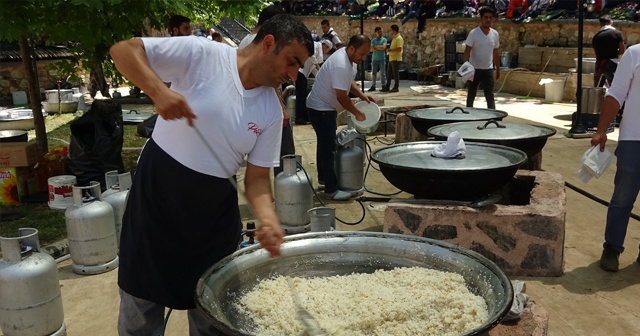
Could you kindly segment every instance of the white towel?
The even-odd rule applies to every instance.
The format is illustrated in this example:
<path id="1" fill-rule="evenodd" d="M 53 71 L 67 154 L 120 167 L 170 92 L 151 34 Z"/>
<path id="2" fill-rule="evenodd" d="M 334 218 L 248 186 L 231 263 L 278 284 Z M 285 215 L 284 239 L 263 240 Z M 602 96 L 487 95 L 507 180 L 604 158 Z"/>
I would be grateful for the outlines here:
<path id="1" fill-rule="evenodd" d="M 446 143 L 442 143 L 437 145 L 432 152 L 430 156 L 441 158 L 454 158 L 461 159 L 465 157 L 466 147 L 463 140 L 460 135 L 458 131 L 454 131 L 449 135 Z"/>
<path id="2" fill-rule="evenodd" d="M 524 311 L 524 309 L 529 298 L 527 294 L 523 293 L 526 289 L 526 285 L 524 281 L 515 280 L 511 280 L 512 285 L 514 294 L 514 298 L 511 309 L 503 319 L 502 321 L 510 321 L 515 320 L 520 318 Z"/>
<path id="3" fill-rule="evenodd" d="M 337 133 L 336 138 L 337 141 L 340 146 L 342 146 L 352 141 L 357 138 L 359 134 L 356 129 L 351 126 L 347 126 Z"/>

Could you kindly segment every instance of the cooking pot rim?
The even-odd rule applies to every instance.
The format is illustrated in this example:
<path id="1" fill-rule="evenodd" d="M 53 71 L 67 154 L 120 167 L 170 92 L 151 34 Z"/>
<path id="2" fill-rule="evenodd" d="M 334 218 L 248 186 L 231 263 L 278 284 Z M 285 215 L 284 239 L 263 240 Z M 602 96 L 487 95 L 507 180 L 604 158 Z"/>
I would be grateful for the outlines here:
<path id="1" fill-rule="evenodd" d="M 530 126 L 542 129 L 544 134 L 539 135 L 531 137 L 511 138 L 483 138 L 477 137 L 469 138 L 471 143 L 475 140 L 500 141 L 532 141 L 536 140 L 547 139 L 557 134 L 557 130 L 551 127 L 543 125 L 539 125 L 524 123 L 514 123 L 510 122 L 496 121 L 501 125 L 517 124 Z M 441 129 L 447 127 L 453 127 L 460 124 L 471 123 L 487 123 L 483 121 L 466 121 L 433 126 L 427 130 L 428 136 L 429 136 L 441 139 L 445 139 L 448 137 L 440 133 Z M 460 134 L 462 138 L 465 139 L 464 135 Z"/>
<path id="2" fill-rule="evenodd" d="M 487 172 L 498 171 L 508 169 L 514 166 L 518 166 L 526 162 L 528 158 L 526 153 L 524 151 L 511 147 L 502 145 L 477 142 L 465 142 L 465 146 L 480 147 L 486 147 L 501 150 L 505 152 L 511 152 L 520 155 L 521 159 L 516 162 L 501 167 L 485 168 L 476 168 L 454 169 L 446 170 L 442 169 L 420 168 L 403 166 L 382 161 L 377 158 L 377 154 L 382 151 L 387 150 L 391 147 L 397 147 L 422 144 L 439 144 L 443 142 L 439 141 L 421 141 L 419 142 L 412 142 L 396 144 L 377 149 L 371 153 L 371 159 L 375 162 L 384 167 L 419 172 L 437 172 L 463 174 L 468 173 Z"/>
<path id="3" fill-rule="evenodd" d="M 504 301 L 500 311 L 489 316 L 489 319 L 477 328 L 464 335 L 480 335 L 496 326 L 509 311 L 513 302 L 513 288 L 509 279 L 504 272 L 497 265 L 482 254 L 456 244 L 424 237 L 390 233 L 358 231 L 331 231 L 329 232 L 314 232 L 285 236 L 283 244 L 307 239 L 322 238 L 367 238 L 394 239 L 412 242 L 418 242 L 437 246 L 473 259 L 479 264 L 485 267 L 494 274 L 504 290 Z M 204 292 L 206 280 L 214 273 L 222 269 L 239 257 L 249 254 L 258 252 L 263 248 L 259 243 L 251 246 L 238 250 L 208 268 L 198 280 L 194 293 L 194 297 L 197 308 L 204 312 L 206 317 L 211 321 L 216 328 L 223 332 L 250 336 L 252 335 L 231 327 L 209 314 L 199 293 Z"/>

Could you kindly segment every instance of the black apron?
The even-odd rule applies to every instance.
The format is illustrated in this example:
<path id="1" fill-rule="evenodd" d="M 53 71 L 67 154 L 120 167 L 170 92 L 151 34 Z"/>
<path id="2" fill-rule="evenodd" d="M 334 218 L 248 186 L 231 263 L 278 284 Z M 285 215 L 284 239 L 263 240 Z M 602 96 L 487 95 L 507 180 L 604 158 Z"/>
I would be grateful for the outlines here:
<path id="1" fill-rule="evenodd" d="M 176 309 L 195 309 L 194 293 L 198 278 L 213 264 L 236 250 L 239 242 L 241 229 L 237 192 L 228 180 L 196 172 L 175 161 L 150 138 L 140 157 L 123 218 L 118 283 L 121 289 L 133 296 Z"/>

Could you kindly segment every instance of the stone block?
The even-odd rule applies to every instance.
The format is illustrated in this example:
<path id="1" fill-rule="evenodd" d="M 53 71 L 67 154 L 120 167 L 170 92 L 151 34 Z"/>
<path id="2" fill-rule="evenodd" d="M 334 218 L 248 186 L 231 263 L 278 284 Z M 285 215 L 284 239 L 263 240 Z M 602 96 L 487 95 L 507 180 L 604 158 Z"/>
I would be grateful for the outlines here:
<path id="1" fill-rule="evenodd" d="M 515 193 L 505 197 L 510 200 L 504 204 L 497 204 L 482 208 L 474 208 L 458 205 L 441 205 L 409 203 L 400 199 L 392 200 L 385 211 L 384 232 L 396 233 L 419 236 L 446 241 L 468 248 L 483 255 L 494 262 L 509 276 L 561 276 L 563 272 L 563 254 L 565 231 L 566 199 L 564 180 L 560 174 L 540 171 L 518 170 L 511 185 L 517 186 L 530 185 L 531 189 L 514 187 Z M 523 193 L 527 193 L 524 197 L 527 201 L 522 201 Z"/>
<path id="2" fill-rule="evenodd" d="M 395 123 L 395 142 L 400 143 L 422 141 L 426 141 L 428 137 L 420 133 L 412 126 L 411 119 L 404 113 L 400 113 L 396 116 Z"/>

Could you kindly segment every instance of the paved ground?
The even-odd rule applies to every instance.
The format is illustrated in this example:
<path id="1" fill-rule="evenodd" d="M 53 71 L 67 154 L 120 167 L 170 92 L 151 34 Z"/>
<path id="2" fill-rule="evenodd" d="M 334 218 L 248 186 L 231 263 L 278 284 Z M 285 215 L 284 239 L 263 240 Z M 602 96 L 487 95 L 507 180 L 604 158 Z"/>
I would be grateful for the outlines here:
<path id="1" fill-rule="evenodd" d="M 600 256 L 606 208 L 567 188 L 567 207 L 564 276 L 553 278 L 521 278 L 527 282 L 527 294 L 550 312 L 549 335 L 640 335 L 640 308 L 637 304 L 637 299 L 640 295 L 640 265 L 634 262 L 638 252 L 636 247 L 640 240 L 640 227 L 635 220 L 631 220 L 627 237 L 627 252 L 621 256 L 621 270 L 617 273 L 608 273 L 600 270 L 596 262 Z M 497 107 L 509 113 L 508 121 L 532 122 L 549 125 L 558 129 L 558 134 L 550 138 L 543 152 L 543 170 L 561 173 L 567 181 L 608 201 L 612 192 L 615 164 L 598 180 L 593 180 L 587 185 L 582 184 L 575 174 L 580 158 L 589 145 L 589 139 L 571 139 L 563 135 L 570 126 L 570 115 L 575 109 L 575 104 L 542 104 L 536 101 L 520 100 L 513 96 L 499 94 Z M 59 263 L 66 324 L 70 335 L 114 335 L 119 301 L 116 282 L 118 270 L 95 276 L 79 276 L 72 273 L 69 260 Z M 465 92 L 428 86 L 414 86 L 415 82 L 404 82 L 399 93 L 380 95 L 385 97 L 385 105 L 407 106 L 447 101 L 454 103 L 464 102 Z M 296 126 L 294 130 L 297 150 L 303 157 L 304 165 L 315 180 L 315 136 L 310 126 Z M 354 227 L 349 227 L 339 224 L 339 230 L 362 229 L 381 225 L 385 206 L 380 203 L 366 204 L 366 217 L 362 223 Z M 360 208 L 354 201 L 341 203 L 329 202 L 337 208 L 337 216 L 348 221 L 355 221 L 361 216 Z M 391 192 L 395 190 L 379 172 L 370 170 L 366 183 L 369 189 L 381 192 Z M 186 335 L 186 315 L 182 312 L 174 312 L 170 318 L 166 335 Z M 393 141 L 393 134 L 385 138 L 372 139 L 371 143 L 373 147 L 383 146 L 383 142 Z M 477 98 L 476 107 L 485 107 L 483 99 Z M 610 139 L 617 140 L 617 132 L 610 135 Z M 248 220 L 248 212 L 244 211 L 244 221 Z M 637 205 L 634 213 L 640 213 Z M 614 149 L 613 140 L 609 148 Z"/>

